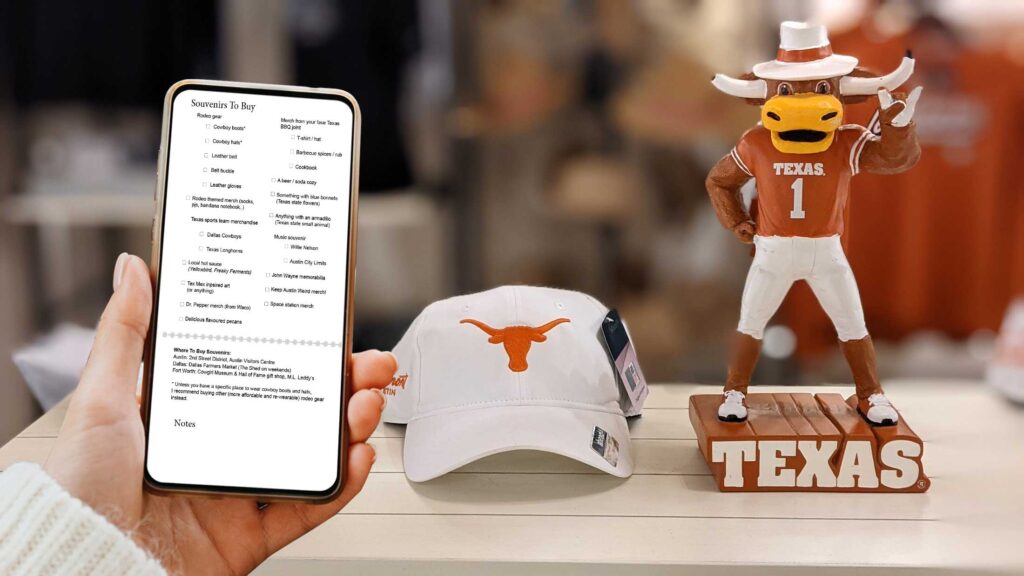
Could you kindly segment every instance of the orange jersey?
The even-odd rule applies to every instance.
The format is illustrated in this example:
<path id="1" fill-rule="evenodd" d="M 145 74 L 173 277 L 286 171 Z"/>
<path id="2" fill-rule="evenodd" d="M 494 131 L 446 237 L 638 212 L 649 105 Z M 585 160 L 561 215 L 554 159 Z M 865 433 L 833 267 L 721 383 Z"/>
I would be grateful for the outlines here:
<path id="1" fill-rule="evenodd" d="M 772 236 L 827 237 L 843 233 L 850 180 L 859 170 L 860 154 L 866 142 L 876 137 L 860 125 L 844 125 L 837 130 L 833 142 L 826 151 L 810 154 L 797 154 L 780 152 L 772 145 L 770 132 L 760 125 L 746 132 L 730 154 L 742 171 L 756 179 L 758 202 L 756 221 L 759 236 Z"/>

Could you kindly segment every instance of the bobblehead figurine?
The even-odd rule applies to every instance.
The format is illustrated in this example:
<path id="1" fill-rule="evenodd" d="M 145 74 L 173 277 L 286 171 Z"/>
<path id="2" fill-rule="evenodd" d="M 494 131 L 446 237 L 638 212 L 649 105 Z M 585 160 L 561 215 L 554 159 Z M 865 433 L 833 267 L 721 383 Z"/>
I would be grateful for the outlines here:
<path id="1" fill-rule="evenodd" d="M 850 179 L 861 171 L 890 175 L 910 169 L 921 155 L 912 119 L 921 88 L 915 88 L 904 101 L 889 92 L 908 80 L 915 64 L 909 53 L 894 71 L 878 78 L 857 67 L 857 58 L 833 53 L 824 27 L 794 22 L 782 22 L 780 47 L 776 59 L 755 65 L 752 71 L 739 79 L 717 74 L 711 83 L 722 92 L 761 105 L 761 123 L 745 133 L 737 145 L 713 167 L 705 183 L 720 222 L 742 242 L 755 244 L 755 255 L 744 288 L 737 336 L 717 417 L 724 422 L 744 422 L 747 418 L 746 393 L 760 352 L 763 331 L 795 281 L 806 280 L 833 323 L 856 386 L 856 410 L 874 426 L 893 426 L 900 416 L 883 393 L 876 372 L 874 347 L 865 324 L 858 288 L 842 246 Z M 878 95 L 880 132 L 878 136 L 858 125 L 843 124 L 843 104 Z M 746 210 L 739 189 L 753 177 L 757 187 L 756 209 Z"/>

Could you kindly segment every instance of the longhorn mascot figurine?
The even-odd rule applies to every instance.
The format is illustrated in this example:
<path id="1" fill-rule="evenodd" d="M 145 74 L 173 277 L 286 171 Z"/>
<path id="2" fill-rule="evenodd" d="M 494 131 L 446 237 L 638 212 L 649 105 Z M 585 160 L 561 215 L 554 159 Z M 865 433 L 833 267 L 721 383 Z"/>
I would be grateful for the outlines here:
<path id="1" fill-rule="evenodd" d="M 872 425 L 894 425 L 899 415 L 884 394 L 878 381 L 873 343 L 867 331 L 857 285 L 841 244 L 851 177 L 862 171 L 889 175 L 910 169 L 921 155 L 912 118 L 921 89 L 915 88 L 904 101 L 893 97 L 890 91 L 903 84 L 911 75 L 915 63 L 908 53 L 894 72 L 875 78 L 857 67 L 857 58 L 832 53 L 825 27 L 794 22 L 782 22 L 780 47 L 775 60 L 760 63 L 740 79 L 717 74 L 711 83 L 725 93 L 762 105 L 760 124 L 746 132 L 735 147 L 713 167 L 705 183 L 720 222 L 742 242 L 755 244 L 755 255 L 744 288 L 738 332 L 730 361 L 719 420 L 738 423 L 747 419 L 746 392 L 759 355 L 764 329 L 795 281 L 806 280 L 837 330 L 840 347 L 852 372 L 856 388 L 858 410 Z M 878 94 L 880 136 L 858 125 L 843 125 L 843 102 L 859 101 Z M 757 209 L 753 215 L 745 207 L 739 190 L 752 177 L 757 183 Z"/>

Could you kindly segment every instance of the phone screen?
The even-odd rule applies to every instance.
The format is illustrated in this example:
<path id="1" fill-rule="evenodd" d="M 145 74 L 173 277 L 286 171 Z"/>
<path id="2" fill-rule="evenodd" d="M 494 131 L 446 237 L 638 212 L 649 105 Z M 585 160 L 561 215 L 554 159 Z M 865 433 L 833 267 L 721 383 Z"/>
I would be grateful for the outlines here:
<path id="1" fill-rule="evenodd" d="M 168 487 L 198 487 L 305 494 L 330 492 L 339 481 L 349 277 L 355 111 L 351 103 L 340 95 L 184 85 L 171 97 L 155 320 L 153 325 L 146 471 L 152 480 Z"/>

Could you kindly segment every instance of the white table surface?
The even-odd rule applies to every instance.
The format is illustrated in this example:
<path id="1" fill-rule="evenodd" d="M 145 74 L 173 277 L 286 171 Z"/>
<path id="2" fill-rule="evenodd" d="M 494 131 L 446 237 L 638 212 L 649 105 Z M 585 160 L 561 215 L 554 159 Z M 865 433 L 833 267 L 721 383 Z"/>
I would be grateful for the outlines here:
<path id="1" fill-rule="evenodd" d="M 362 493 L 340 514 L 271 558 L 258 572 L 264 574 L 818 574 L 903 573 L 1024 574 L 1024 411 L 1008 405 L 978 381 L 887 382 L 888 393 L 913 429 L 925 440 L 924 465 L 933 485 L 927 494 L 719 493 L 699 453 L 686 410 L 689 394 L 720 392 L 714 385 L 654 384 L 643 416 L 631 423 L 636 472 L 629 480 L 615 478 L 568 459 L 540 452 L 517 452 L 491 456 L 424 485 L 409 483 L 402 472 L 402 426 L 383 424 L 370 439 L 379 452 L 375 468 Z M 45 461 L 64 417 L 65 400 L 0 450 L 0 469 L 17 460 Z M 756 388 L 757 392 L 851 392 L 849 387 Z"/>

